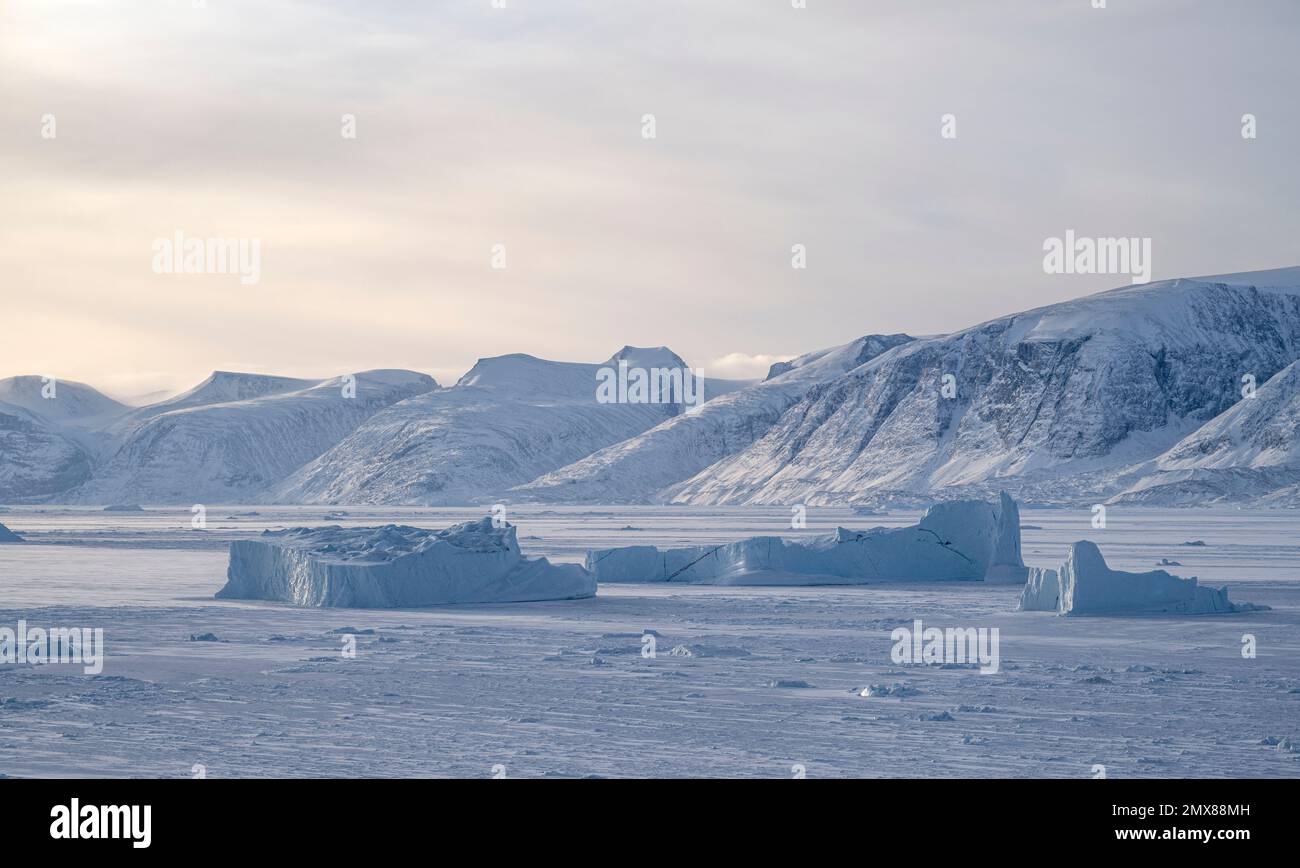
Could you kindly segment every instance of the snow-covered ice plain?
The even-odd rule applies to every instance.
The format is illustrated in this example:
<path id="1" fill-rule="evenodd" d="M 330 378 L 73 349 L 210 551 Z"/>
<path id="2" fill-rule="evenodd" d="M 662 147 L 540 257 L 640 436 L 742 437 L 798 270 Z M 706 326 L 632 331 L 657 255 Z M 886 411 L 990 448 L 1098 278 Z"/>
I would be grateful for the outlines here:
<path id="1" fill-rule="evenodd" d="M 1056 566 L 1076 539 L 1094 540 L 1112 568 L 1139 572 L 1160 568 L 1229 589 L 1232 598 L 1270 606 L 1271 611 L 1203 617 L 1062 618 L 1046 612 L 1014 612 L 1022 586 L 969 583 L 757 588 L 603 584 L 594 599 L 384 610 L 298 608 L 286 604 L 214 599 L 225 581 L 228 543 L 274 528 L 314 525 L 371 526 L 392 523 L 437 529 L 485 515 L 486 508 L 209 507 L 206 530 L 192 530 L 187 507 L 149 508 L 140 513 L 37 506 L 10 508 L 3 521 L 28 541 L 0 547 L 0 625 L 103 627 L 107 654 L 101 675 L 86 675 L 78 665 L 0 665 L 0 773 L 11 776 L 192 776 L 200 765 L 209 777 L 260 776 L 794 776 L 1014 776 L 1131 776 L 1300 776 L 1300 604 L 1300 512 L 1284 510 L 1110 508 L 1105 530 L 1092 529 L 1089 509 L 1021 509 L 1023 558 L 1030 566 Z M 790 511 L 780 507 L 519 507 L 508 513 L 525 554 L 581 564 L 587 550 L 635 544 L 669 547 L 726 542 L 763 533 L 794 537 L 850 528 L 915 524 L 919 510 L 864 517 L 846 508 L 809 508 L 806 529 L 790 530 Z M 919 618 L 926 626 L 999 627 L 1001 671 L 986 675 L 973 666 L 895 665 L 890 632 Z M 909 689 L 863 697 L 865 687 L 897 684 Z M 1256 637 L 1257 658 L 1241 655 L 1245 634 Z M 655 657 L 642 656 L 646 632 L 653 630 Z M 355 637 L 356 657 L 341 654 L 348 635 Z"/>

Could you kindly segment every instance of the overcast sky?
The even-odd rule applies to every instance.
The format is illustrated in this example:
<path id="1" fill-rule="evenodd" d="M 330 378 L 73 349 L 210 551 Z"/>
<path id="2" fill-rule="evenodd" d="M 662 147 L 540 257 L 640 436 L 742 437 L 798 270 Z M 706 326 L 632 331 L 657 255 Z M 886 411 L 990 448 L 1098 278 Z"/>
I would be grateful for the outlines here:
<path id="1" fill-rule="evenodd" d="M 31 373 L 88 381 L 121 395 L 191 385 L 215 368 L 320 377 L 382 366 L 422 370 L 449 384 L 479 357 L 519 351 L 561 360 L 602 361 L 623 345 L 666 345 L 715 376 L 760 375 L 773 359 L 845 342 L 865 333 L 936 333 L 1129 282 L 1125 277 L 1043 274 L 1043 240 L 1065 234 L 1151 237 L 1155 279 L 1300 264 L 1299 4 L 1291 0 L 1111 0 L 1099 11 L 1090 0 L 808 0 L 804 10 L 785 0 L 532 0 L 441 2 L 316 2 L 0 0 L 0 375 Z M 152 242 L 176 233 L 260 240 L 261 281 L 245 286 L 237 276 L 154 274 Z M 791 245 L 807 245 L 807 269 L 791 268 Z M 1241 137 L 1244 113 L 1257 116 L 1257 139 Z M 956 115 L 956 139 L 941 137 L 941 116 Z M 356 116 L 356 138 L 342 136 L 342 115 Z M 505 245 L 505 269 L 491 268 L 495 244 Z M 656 138 L 643 137 L 643 115 L 654 114 Z"/>

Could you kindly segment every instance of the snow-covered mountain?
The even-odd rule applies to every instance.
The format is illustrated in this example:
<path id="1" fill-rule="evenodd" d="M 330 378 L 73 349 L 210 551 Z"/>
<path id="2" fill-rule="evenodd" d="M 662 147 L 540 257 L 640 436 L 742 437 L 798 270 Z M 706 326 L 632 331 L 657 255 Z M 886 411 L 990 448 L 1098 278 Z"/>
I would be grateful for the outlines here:
<path id="1" fill-rule="evenodd" d="M 31 374 L 0 379 L 0 502 L 53 496 L 79 485 L 90 477 L 98 454 L 112 439 L 100 430 L 130 409 L 84 383 L 51 379 Z"/>
<path id="2" fill-rule="evenodd" d="M 88 385 L 74 381 L 50 380 L 42 376 L 24 375 L 0 379 L 0 403 L 22 408 L 57 425 L 68 425 L 85 428 L 94 427 L 126 412 L 130 409 Z"/>
<path id="3" fill-rule="evenodd" d="M 766 380 L 707 402 L 698 412 L 675 415 L 645 432 L 614 444 L 512 490 L 511 495 L 541 500 L 598 503 L 635 503 L 656 501 L 660 491 L 749 446 L 775 424 L 784 411 L 819 383 L 835 377 L 912 338 L 900 335 L 870 335 L 842 346 L 812 353 L 773 366 Z"/>
<path id="4" fill-rule="evenodd" d="M 704 380 L 702 405 L 636 400 L 628 372 L 689 369 L 670 350 L 626 347 L 602 364 L 556 362 L 518 354 L 482 359 L 450 389 L 408 370 L 357 374 L 353 398 L 346 382 L 218 372 L 189 392 L 143 408 L 129 408 L 80 383 L 58 381 L 56 399 L 45 398 L 40 376 L 0 380 L 0 501 L 194 503 L 271 501 L 289 503 L 458 504 L 517 499 L 588 503 L 809 504 L 986 498 L 1004 488 L 1022 500 L 1090 503 L 1105 500 L 1192 504 L 1228 500 L 1300 504 L 1300 268 L 1133 285 L 1000 318 L 945 336 L 874 335 L 774 366 L 764 382 Z M 621 382 L 613 396 L 601 392 L 616 369 Z M 1243 378 L 1262 384 L 1253 397 L 1242 397 Z"/>
<path id="5" fill-rule="evenodd" d="M 1222 501 L 1261 500 L 1295 500 L 1300 484 L 1300 362 L 1293 362 L 1262 385 L 1252 396 L 1244 398 L 1156 458 L 1139 479 L 1115 499 L 1124 502 L 1197 505 Z"/>
<path id="6" fill-rule="evenodd" d="M 716 463 L 668 492 L 671 501 L 705 504 L 862 502 L 893 497 L 952 497 L 1005 488 L 1024 499 L 1062 501 L 1115 493 L 1125 470 L 1158 455 L 1238 401 L 1242 375 L 1253 374 L 1261 383 L 1300 357 L 1300 268 L 1170 281 L 1123 288 L 990 321 L 958 333 L 905 343 L 812 390 L 751 447 Z"/>
<path id="7" fill-rule="evenodd" d="M 90 476 L 93 466 L 92 454 L 60 426 L 20 406 L 0 402 L 0 503 L 54 496 L 81 484 Z"/>
<path id="8" fill-rule="evenodd" d="M 428 375 L 398 370 L 379 370 L 326 380 L 310 381 L 218 373 L 194 390 L 170 401 L 134 412 L 116 453 L 67 499 L 84 503 L 222 503 L 251 502 L 261 498 L 266 489 L 337 443 L 371 415 L 395 403 L 439 388 Z"/>
<path id="9" fill-rule="evenodd" d="M 597 399 L 598 371 L 627 363 L 627 368 L 685 370 L 685 361 L 665 348 L 645 349 L 626 347 L 601 365 L 550 361 L 520 354 L 482 359 L 451 388 L 425 394 L 376 414 L 326 453 L 299 470 L 272 494 L 277 501 L 315 503 L 453 504 L 479 502 L 636 435 L 684 412 L 682 403 L 603 403 Z M 749 385 L 747 381 L 704 380 L 704 399 L 711 400 Z"/>
<path id="10" fill-rule="evenodd" d="M 237 372 L 216 371 L 192 389 L 170 398 L 138 408 L 130 412 L 117 426 L 132 426 L 147 419 L 164 413 L 187 408 L 251 400 L 309 389 L 324 381 Z"/>

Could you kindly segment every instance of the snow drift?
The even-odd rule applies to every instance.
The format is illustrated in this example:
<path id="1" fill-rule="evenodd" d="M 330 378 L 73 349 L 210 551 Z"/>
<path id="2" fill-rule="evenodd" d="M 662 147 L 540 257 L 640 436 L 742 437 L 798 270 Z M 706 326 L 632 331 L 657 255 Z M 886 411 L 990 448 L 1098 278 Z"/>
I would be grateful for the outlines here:
<path id="1" fill-rule="evenodd" d="M 1195 577 L 1185 579 L 1161 570 L 1139 573 L 1117 571 L 1109 568 L 1097 546 L 1092 542 L 1080 541 L 1071 545 L 1064 564 L 1058 569 L 1031 568 L 1021 597 L 1019 611 L 1053 611 L 1065 615 L 1109 614 L 1214 614 L 1267 609 L 1250 604 L 1233 604 L 1228 600 L 1226 588 L 1200 587 Z"/>
<path id="2" fill-rule="evenodd" d="M 955 501 L 934 505 L 916 526 L 855 531 L 839 527 L 834 533 L 800 541 L 773 537 L 755 537 L 728 544 L 671 549 L 635 546 L 588 552 L 585 565 L 600 582 L 670 582 L 733 585 L 782 585 L 853 584 L 871 581 L 1023 581 L 1026 573 L 1021 557 L 1018 508 L 1004 493 L 996 505 L 975 501 Z"/>
<path id="3" fill-rule="evenodd" d="M 457 603 L 515 602 L 582 598 L 595 595 L 596 579 L 582 567 L 570 564 L 552 565 L 547 559 L 522 556 L 513 525 L 494 526 L 490 517 L 437 531 L 397 525 L 363 528 L 323 527 L 265 531 L 259 539 L 231 542 L 227 584 L 215 595 L 219 598 L 275 600 L 316 607 L 397 608 Z"/>

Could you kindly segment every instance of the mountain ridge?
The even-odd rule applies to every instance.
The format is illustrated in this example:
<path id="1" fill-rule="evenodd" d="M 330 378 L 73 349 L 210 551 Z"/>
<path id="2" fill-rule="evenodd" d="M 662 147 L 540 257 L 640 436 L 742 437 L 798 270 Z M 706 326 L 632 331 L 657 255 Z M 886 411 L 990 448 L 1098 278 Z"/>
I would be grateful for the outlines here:
<path id="1" fill-rule="evenodd" d="M 876 504 L 990 496 L 1003 489 L 1028 502 L 1300 503 L 1300 266 L 1126 286 L 995 318 L 943 336 L 871 335 L 774 364 L 761 382 L 704 379 L 700 406 L 641 399 L 622 380 L 632 371 L 662 369 L 693 379 L 697 372 L 669 348 L 624 346 L 602 363 L 560 362 L 520 353 L 481 358 L 450 388 L 419 372 L 382 369 L 320 380 L 217 370 L 187 392 L 136 409 L 81 383 L 55 380 L 57 399 L 41 397 L 47 378 L 24 376 L 0 380 L 0 502 L 230 502 L 260 499 L 286 503 L 467 504 L 493 499 L 575 503 L 794 504 Z M 1250 398 L 1238 390 L 1251 377 L 1260 385 Z M 617 372 L 619 389 L 597 388 Z"/>

